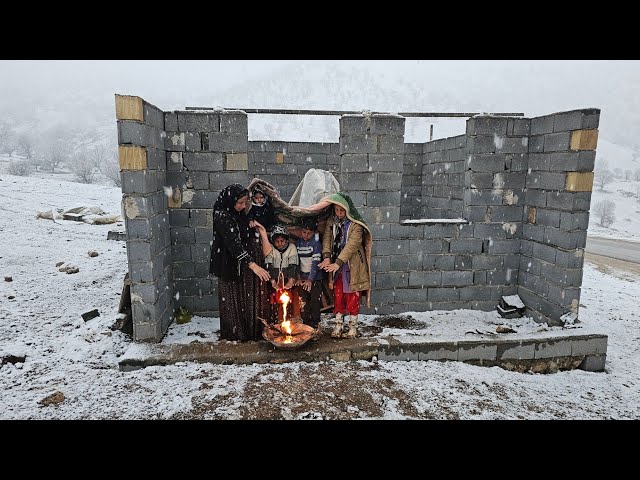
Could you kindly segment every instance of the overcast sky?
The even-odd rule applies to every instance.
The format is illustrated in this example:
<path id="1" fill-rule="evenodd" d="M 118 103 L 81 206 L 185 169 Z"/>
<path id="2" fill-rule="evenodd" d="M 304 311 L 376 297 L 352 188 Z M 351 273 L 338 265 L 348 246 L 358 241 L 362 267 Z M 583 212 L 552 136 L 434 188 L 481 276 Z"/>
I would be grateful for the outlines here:
<path id="1" fill-rule="evenodd" d="M 137 95 L 165 110 L 180 109 L 192 105 L 256 108 L 290 108 L 363 109 L 376 110 L 381 103 L 390 111 L 413 111 L 428 107 L 432 111 L 466 111 L 523 112 L 527 117 L 574 109 L 594 107 L 602 109 L 601 125 L 603 135 L 609 138 L 624 138 L 624 143 L 640 147 L 640 110 L 640 61 L 506 60 L 495 61 L 429 60 L 310 60 L 161 60 L 134 60 L 118 61 L 96 60 L 43 60 L 15 61 L 0 61 L 0 109 L 15 117 L 30 104 L 37 105 L 39 110 L 58 110 L 59 116 L 72 111 L 72 98 L 87 112 L 97 109 L 111 122 L 114 93 Z M 403 92 L 402 105 L 397 104 L 395 97 L 389 102 L 380 102 L 381 95 L 389 99 L 394 92 Z M 336 85 L 327 86 L 331 72 L 340 70 Z M 263 96 L 249 94 L 263 91 Z M 238 102 L 242 104 L 226 104 L 221 102 Z M 359 94 L 367 88 L 367 94 Z"/>

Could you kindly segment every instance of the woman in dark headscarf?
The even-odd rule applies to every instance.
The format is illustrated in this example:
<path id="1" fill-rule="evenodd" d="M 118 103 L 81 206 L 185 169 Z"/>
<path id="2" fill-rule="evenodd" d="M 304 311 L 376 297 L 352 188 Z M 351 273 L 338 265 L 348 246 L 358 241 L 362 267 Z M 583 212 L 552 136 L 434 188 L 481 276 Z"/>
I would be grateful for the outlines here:
<path id="1" fill-rule="evenodd" d="M 210 263 L 210 272 L 218 278 L 218 291 L 220 318 L 220 338 L 227 340 L 257 340 L 261 339 L 262 323 L 257 317 L 268 318 L 270 306 L 268 300 L 266 282 L 270 277 L 267 271 L 261 266 L 264 262 L 260 238 L 255 229 L 250 227 L 245 211 L 249 197 L 249 191 L 240 184 L 232 184 L 221 191 L 214 205 L 213 216 L 213 238 Z"/>

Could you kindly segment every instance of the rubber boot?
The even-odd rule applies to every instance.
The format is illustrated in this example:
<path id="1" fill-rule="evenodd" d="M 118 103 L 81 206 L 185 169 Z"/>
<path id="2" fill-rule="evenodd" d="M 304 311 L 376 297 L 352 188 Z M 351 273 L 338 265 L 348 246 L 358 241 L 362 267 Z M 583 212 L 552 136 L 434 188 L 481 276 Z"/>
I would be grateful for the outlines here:
<path id="1" fill-rule="evenodd" d="M 338 312 L 335 316 L 335 325 L 331 335 L 334 338 L 341 338 L 342 334 L 343 322 L 343 314 Z"/>
<path id="2" fill-rule="evenodd" d="M 343 336 L 346 338 L 356 338 L 357 336 L 357 329 L 358 315 L 350 315 L 349 318 L 349 328 L 348 332 Z"/>

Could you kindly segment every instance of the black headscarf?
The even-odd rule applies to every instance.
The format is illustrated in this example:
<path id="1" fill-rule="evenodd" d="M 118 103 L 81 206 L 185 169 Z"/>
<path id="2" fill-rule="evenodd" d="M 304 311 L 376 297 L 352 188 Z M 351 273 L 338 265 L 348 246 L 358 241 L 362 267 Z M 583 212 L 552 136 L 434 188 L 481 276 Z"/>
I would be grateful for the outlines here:
<path id="1" fill-rule="evenodd" d="M 246 188 L 239 184 L 231 184 L 223 189 L 220 193 L 214 205 L 213 214 L 215 219 L 217 215 L 228 213 L 230 217 L 235 220 L 238 226 L 240 237 L 245 245 L 246 240 L 248 236 L 249 221 L 244 210 L 239 212 L 234 208 L 237 201 L 244 196 L 248 196 L 249 192 Z"/>

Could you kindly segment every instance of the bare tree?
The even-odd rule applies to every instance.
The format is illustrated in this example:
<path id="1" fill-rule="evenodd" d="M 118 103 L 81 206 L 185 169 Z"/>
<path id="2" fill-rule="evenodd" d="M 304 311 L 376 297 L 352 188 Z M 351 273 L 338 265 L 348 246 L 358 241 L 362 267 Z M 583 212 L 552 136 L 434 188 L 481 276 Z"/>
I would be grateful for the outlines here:
<path id="1" fill-rule="evenodd" d="M 615 219 L 615 210 L 616 206 L 614 202 L 610 200 L 606 199 L 596 203 L 594 207 L 594 212 L 599 218 L 599 224 L 604 227 L 608 227 L 614 223 Z"/>
<path id="2" fill-rule="evenodd" d="M 613 171 L 615 175 L 615 178 L 622 178 L 623 176 L 623 171 L 621 168 L 617 167 Z"/>
<path id="3" fill-rule="evenodd" d="M 21 134 L 18 138 L 17 147 L 18 145 L 18 150 L 27 160 L 31 161 L 36 151 L 35 142 L 31 136 L 27 134 Z"/>
<path id="4" fill-rule="evenodd" d="M 44 156 L 43 167 L 52 172 L 55 172 L 55 168 L 59 167 L 62 163 L 66 163 L 70 157 L 70 149 L 67 143 L 63 139 L 57 140 L 50 144 L 49 147 Z"/>
<path id="5" fill-rule="evenodd" d="M 628 169 L 624 170 L 624 177 L 627 181 L 631 180 L 632 175 L 632 171 Z"/>
<path id="6" fill-rule="evenodd" d="M 14 145 L 13 140 L 14 134 L 13 130 L 8 122 L 0 119 L 0 152 L 8 154 L 12 153 L 14 149 Z"/>
<path id="7" fill-rule="evenodd" d="M 640 168 L 639 168 L 634 171 L 634 180 L 639 181 L 640 181 Z"/>
<path id="8" fill-rule="evenodd" d="M 29 162 L 24 160 L 18 161 L 11 160 L 9 163 L 8 172 L 9 174 L 19 176 L 28 176 L 32 173 L 32 168 Z"/>
<path id="9" fill-rule="evenodd" d="M 75 174 L 76 178 L 82 183 L 92 184 L 95 179 L 96 167 L 90 154 L 84 149 L 82 149 L 72 155 L 67 162 L 67 165 L 70 171 Z"/>
<path id="10" fill-rule="evenodd" d="M 606 169 L 598 172 L 596 176 L 596 181 L 598 185 L 600 190 L 603 190 L 605 186 L 611 182 L 614 178 L 614 175 L 610 170 Z"/>
<path id="11" fill-rule="evenodd" d="M 103 161 L 100 165 L 100 170 L 104 176 L 112 182 L 115 186 L 120 187 L 122 186 L 121 179 L 119 161 L 117 153 L 110 156 L 106 156 Z"/>

